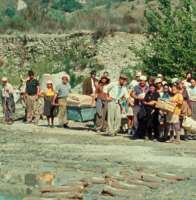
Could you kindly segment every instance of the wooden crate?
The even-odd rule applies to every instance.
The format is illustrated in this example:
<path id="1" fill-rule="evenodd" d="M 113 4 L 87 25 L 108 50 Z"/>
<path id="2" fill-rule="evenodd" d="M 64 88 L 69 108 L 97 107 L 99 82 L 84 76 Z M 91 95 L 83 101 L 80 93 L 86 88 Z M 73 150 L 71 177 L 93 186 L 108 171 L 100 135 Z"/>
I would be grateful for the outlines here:
<path id="1" fill-rule="evenodd" d="M 175 111 L 176 105 L 176 104 L 169 101 L 162 100 L 158 100 L 156 104 L 156 108 L 157 108 L 164 111 L 171 112 L 173 113 Z"/>
<path id="2" fill-rule="evenodd" d="M 96 108 L 94 107 L 82 107 L 72 106 L 68 106 L 67 109 L 67 116 L 68 120 L 79 122 L 83 122 L 94 121 L 96 112 Z"/>

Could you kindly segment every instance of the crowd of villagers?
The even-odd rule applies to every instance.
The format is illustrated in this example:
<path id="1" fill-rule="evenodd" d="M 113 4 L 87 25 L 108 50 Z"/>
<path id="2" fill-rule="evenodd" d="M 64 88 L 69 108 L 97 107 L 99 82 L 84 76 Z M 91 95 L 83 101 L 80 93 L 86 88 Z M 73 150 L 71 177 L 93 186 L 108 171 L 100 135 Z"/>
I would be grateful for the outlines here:
<path id="1" fill-rule="evenodd" d="M 172 78 L 166 81 L 163 75 L 159 74 L 155 77 L 148 77 L 139 71 L 135 72 L 135 77 L 130 81 L 126 74 L 121 74 L 117 80 L 111 80 L 109 72 L 105 72 L 98 79 L 96 71 L 92 71 L 89 76 L 83 82 L 82 90 L 84 95 L 91 96 L 96 108 L 96 113 L 94 123 L 94 131 L 101 132 L 114 136 L 118 134 L 122 130 L 123 120 L 126 121 L 126 129 L 129 136 L 133 139 L 143 139 L 157 141 L 162 141 L 179 144 L 183 134 L 185 140 L 189 140 L 189 134 L 182 127 L 183 119 L 188 116 L 196 121 L 196 79 L 189 71 L 184 78 Z M 30 123 L 39 124 L 40 118 L 46 117 L 49 127 L 54 127 L 54 118 L 58 117 L 59 126 L 65 128 L 69 128 L 67 116 L 67 97 L 71 92 L 70 77 L 66 72 L 62 75 L 60 84 L 56 85 L 51 81 L 47 81 L 45 90 L 41 90 L 39 82 L 35 77 L 34 72 L 30 70 L 24 84 L 20 89 L 20 94 L 23 101 L 25 113 L 25 123 Z M 14 89 L 7 77 L 2 77 L 2 87 L 1 92 L 4 117 L 6 123 L 11 124 L 14 122 L 13 117 L 15 110 Z M 173 112 L 168 112 L 155 107 L 158 100 L 168 101 L 176 104 Z M 44 106 L 40 112 L 40 96 L 44 101 Z"/>

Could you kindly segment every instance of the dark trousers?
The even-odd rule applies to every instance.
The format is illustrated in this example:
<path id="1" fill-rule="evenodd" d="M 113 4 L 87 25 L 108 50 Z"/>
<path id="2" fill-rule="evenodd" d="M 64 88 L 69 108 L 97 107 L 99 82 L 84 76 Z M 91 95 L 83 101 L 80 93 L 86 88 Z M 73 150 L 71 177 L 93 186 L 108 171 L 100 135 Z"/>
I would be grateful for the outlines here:
<path id="1" fill-rule="evenodd" d="M 158 113 L 156 112 L 148 112 L 147 110 L 146 115 L 146 116 L 141 119 L 138 119 L 138 128 L 136 132 L 136 136 L 137 138 L 144 139 L 146 137 L 148 137 L 150 139 L 154 139 L 152 138 L 159 139 L 159 126 L 160 126 L 159 122 Z"/>
<path id="2" fill-rule="evenodd" d="M 96 120 L 95 124 L 96 122 L 96 127 L 98 130 L 102 130 L 105 131 L 107 127 L 107 116 L 108 106 L 108 102 L 104 100 L 98 99 L 97 98 L 96 105 L 96 118 L 95 122 Z"/>
<path id="3" fill-rule="evenodd" d="M 159 130 L 160 130 L 159 126 L 160 127 L 159 119 L 159 115 L 156 111 L 153 113 L 148 113 L 147 116 L 146 129 L 144 130 L 145 134 L 145 136 L 146 136 L 150 139 L 156 138 L 154 139 L 159 139 L 160 135 Z M 154 132 L 154 136 L 153 134 Z"/>

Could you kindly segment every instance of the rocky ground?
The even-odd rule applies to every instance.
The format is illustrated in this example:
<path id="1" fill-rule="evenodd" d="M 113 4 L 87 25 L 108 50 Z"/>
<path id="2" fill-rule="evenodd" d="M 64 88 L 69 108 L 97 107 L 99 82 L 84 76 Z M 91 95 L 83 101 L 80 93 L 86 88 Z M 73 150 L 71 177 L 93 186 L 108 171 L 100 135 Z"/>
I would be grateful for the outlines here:
<path id="1" fill-rule="evenodd" d="M 82 124 L 71 122 L 71 129 L 67 130 L 56 128 L 46 128 L 43 121 L 39 126 L 27 125 L 19 121 L 10 126 L 0 123 L 0 199 L 5 200 L 67 200 L 71 199 L 100 200 L 120 199 L 141 200 L 192 200 L 196 199 L 195 185 L 196 183 L 196 159 L 195 155 L 196 151 L 196 144 L 194 141 L 184 142 L 180 145 L 169 144 L 145 141 L 141 140 L 137 141 L 132 141 L 125 135 L 120 135 L 116 137 L 109 137 L 105 135 L 101 135 L 89 130 Z"/>

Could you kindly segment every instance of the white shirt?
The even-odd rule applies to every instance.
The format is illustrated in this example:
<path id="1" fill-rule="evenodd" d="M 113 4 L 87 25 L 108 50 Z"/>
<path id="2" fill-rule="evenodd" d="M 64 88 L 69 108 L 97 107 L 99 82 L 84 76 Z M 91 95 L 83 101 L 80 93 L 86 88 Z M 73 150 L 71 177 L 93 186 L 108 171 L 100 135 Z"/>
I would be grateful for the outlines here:
<path id="1" fill-rule="evenodd" d="M 196 87 L 192 88 L 194 87 L 190 87 L 187 89 L 190 99 L 190 100 L 194 100 L 195 102 L 196 98 Z"/>
<path id="2" fill-rule="evenodd" d="M 129 85 L 129 89 L 132 89 L 132 91 L 135 87 L 136 86 L 140 83 L 136 80 L 132 80 L 130 84 Z"/>
<path id="3" fill-rule="evenodd" d="M 121 99 L 123 97 L 127 98 L 127 99 L 129 98 L 129 94 L 127 88 L 124 86 L 120 86 L 118 82 L 113 82 L 108 85 L 104 87 L 103 91 L 106 93 L 115 100 L 117 100 L 117 101 Z"/>
<path id="4" fill-rule="evenodd" d="M 7 97 L 8 99 L 11 93 L 12 95 L 14 91 L 12 85 L 10 83 L 6 83 L 7 84 L 2 87 L 2 97 Z"/>

